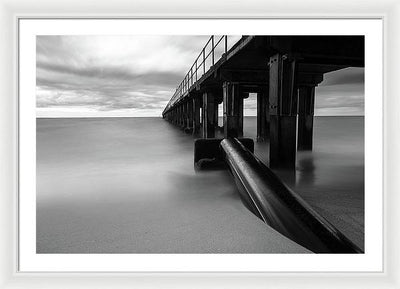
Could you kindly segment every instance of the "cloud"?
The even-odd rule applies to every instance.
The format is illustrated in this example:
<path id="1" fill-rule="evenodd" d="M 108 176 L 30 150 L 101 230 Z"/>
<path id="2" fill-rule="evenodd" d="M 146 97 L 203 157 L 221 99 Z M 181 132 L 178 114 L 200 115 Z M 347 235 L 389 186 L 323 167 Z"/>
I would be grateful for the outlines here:
<path id="1" fill-rule="evenodd" d="M 347 68 L 341 70 L 335 71 L 324 75 L 324 81 L 316 88 L 315 111 L 315 115 L 364 115 L 364 68 Z"/>
<path id="2" fill-rule="evenodd" d="M 114 110 L 127 111 L 135 109 L 141 109 L 152 112 L 149 114 L 159 116 L 189 67 L 207 40 L 208 36 L 37 36 L 37 60 L 36 99 L 38 111 L 42 114 L 53 108 L 63 108 L 73 114 L 76 108 L 86 108 L 90 111 L 96 111 L 101 113 Z"/>
<path id="3" fill-rule="evenodd" d="M 321 86 L 325 86 L 349 84 L 360 84 L 364 83 L 364 68 L 347 68 L 325 74 L 323 83 L 321 83 Z"/>
<path id="4" fill-rule="evenodd" d="M 36 36 L 37 60 L 36 99 L 38 115 L 85 115 L 83 113 L 103 115 L 140 115 L 159 116 L 180 82 L 210 36 L 106 36 L 94 36 Z M 317 87 L 316 102 L 316 114 L 337 114 L 342 111 L 346 113 L 363 114 L 364 100 L 364 70 L 360 68 L 349 68 L 323 75 L 325 80 Z M 246 100 L 246 115 L 256 115 L 256 97 Z M 231 46 L 239 37 L 229 38 Z"/>

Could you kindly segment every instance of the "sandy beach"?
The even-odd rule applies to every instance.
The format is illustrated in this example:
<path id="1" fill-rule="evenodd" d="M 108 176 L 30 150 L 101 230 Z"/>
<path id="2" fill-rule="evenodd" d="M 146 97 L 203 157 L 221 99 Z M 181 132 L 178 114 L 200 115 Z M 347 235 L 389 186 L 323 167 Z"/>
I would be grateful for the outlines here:
<path id="1" fill-rule="evenodd" d="M 196 172 L 193 168 L 193 138 L 158 118 L 101 118 L 97 119 L 37 119 L 37 253 L 307 253 L 308 251 L 270 228 L 248 210 L 241 201 L 235 185 L 228 171 Z"/>

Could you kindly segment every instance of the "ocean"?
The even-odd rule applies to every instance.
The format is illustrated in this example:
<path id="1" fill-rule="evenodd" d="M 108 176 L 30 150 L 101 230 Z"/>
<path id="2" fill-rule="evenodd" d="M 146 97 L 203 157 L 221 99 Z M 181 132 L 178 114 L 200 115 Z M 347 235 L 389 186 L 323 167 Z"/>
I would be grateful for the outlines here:
<path id="1" fill-rule="evenodd" d="M 233 180 L 228 170 L 196 171 L 193 166 L 193 137 L 160 118 L 61 118 L 57 119 L 37 119 L 37 253 L 309 253 L 307 250 L 273 230 L 248 210 L 243 204 Z M 276 172 L 286 184 L 301 196 L 316 210 L 360 247 L 364 248 L 364 117 L 315 117 L 313 152 L 298 152 L 296 171 L 291 173 L 280 171 Z M 255 138 L 256 130 L 256 117 L 245 117 L 244 136 Z M 268 164 L 268 143 L 256 143 L 256 155 Z"/>

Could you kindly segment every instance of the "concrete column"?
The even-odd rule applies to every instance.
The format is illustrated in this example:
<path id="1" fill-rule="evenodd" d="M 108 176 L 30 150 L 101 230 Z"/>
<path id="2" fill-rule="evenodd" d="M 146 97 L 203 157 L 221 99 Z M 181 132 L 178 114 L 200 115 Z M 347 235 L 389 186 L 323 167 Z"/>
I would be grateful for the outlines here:
<path id="1" fill-rule="evenodd" d="M 185 129 L 187 126 L 187 106 L 185 102 L 183 102 L 182 105 L 182 129 Z"/>
<path id="2" fill-rule="evenodd" d="M 260 142 L 264 141 L 269 138 L 269 127 L 270 123 L 269 106 L 269 94 L 268 87 L 264 87 L 266 88 L 260 88 L 258 92 L 257 93 L 257 141 L 261 141 Z"/>
<path id="3" fill-rule="evenodd" d="M 215 127 L 218 132 L 220 132 L 219 119 L 219 103 L 220 105 L 223 101 L 223 92 L 222 87 L 219 89 L 217 89 L 213 91 L 214 95 L 214 99 L 215 105 L 214 107 L 215 111 L 214 116 L 215 114 Z"/>
<path id="4" fill-rule="evenodd" d="M 240 94 L 239 89 L 239 83 L 228 82 L 224 82 L 223 87 L 223 105 L 224 117 L 224 134 L 225 138 L 232 137 L 239 137 L 243 136 L 243 99 Z"/>
<path id="5" fill-rule="evenodd" d="M 297 90 L 295 86 L 295 82 L 296 62 L 288 57 L 278 54 L 270 57 L 269 68 L 269 90 L 270 112 L 270 166 L 274 168 L 285 168 L 294 169 L 296 161 L 296 131 L 297 109 Z"/>
<path id="6" fill-rule="evenodd" d="M 312 150 L 313 136 L 313 123 L 314 111 L 315 91 L 315 87 L 307 86 L 299 87 L 298 96 L 298 150 Z"/>
<path id="7" fill-rule="evenodd" d="M 179 126 L 180 120 L 180 109 L 179 105 L 177 105 L 176 110 L 176 125 Z"/>
<path id="8" fill-rule="evenodd" d="M 214 138 L 215 136 L 215 98 L 213 93 L 211 92 L 204 92 L 203 95 L 202 116 L 202 137 L 205 138 Z"/>
<path id="9" fill-rule="evenodd" d="M 185 123 L 185 113 L 184 106 L 181 102 L 180 107 L 180 128 L 182 128 L 183 130 Z"/>
<path id="10" fill-rule="evenodd" d="M 243 130 L 244 122 L 244 99 L 246 99 L 249 97 L 249 93 L 241 93 L 243 94 L 239 94 L 239 98 L 238 103 L 239 107 L 238 108 L 239 114 L 238 133 L 238 137 L 243 137 L 244 128 Z"/>
<path id="11" fill-rule="evenodd" d="M 193 135 L 195 135 L 199 133 L 200 131 L 200 105 L 201 103 L 199 97 L 194 97 L 192 102 L 193 110 Z"/>
<path id="12" fill-rule="evenodd" d="M 219 103 L 215 102 L 214 107 L 215 124 L 215 128 L 218 129 L 218 119 L 219 117 L 218 104 Z"/>
<path id="13" fill-rule="evenodd" d="M 184 131 L 187 133 L 192 133 L 193 127 L 193 107 L 192 103 L 193 103 L 191 99 L 190 99 L 186 101 L 184 105 L 185 107 L 185 126 Z"/>
<path id="14" fill-rule="evenodd" d="M 180 103 L 178 106 L 177 114 L 178 112 L 178 124 L 177 124 L 180 128 L 182 124 L 182 107 Z"/>
<path id="15" fill-rule="evenodd" d="M 175 119 L 176 117 L 176 126 L 179 126 L 180 116 L 179 118 L 180 109 L 178 104 L 176 107 L 175 115 L 176 113 Z"/>
<path id="16" fill-rule="evenodd" d="M 180 126 L 181 122 L 181 108 L 180 103 L 177 107 L 177 126 Z"/>
<path id="17" fill-rule="evenodd" d="M 186 131 L 189 133 L 191 133 L 193 128 L 193 109 L 192 100 L 189 99 L 186 103 L 187 109 L 187 116 Z"/>
<path id="18" fill-rule="evenodd" d="M 178 107 L 175 107 L 174 110 L 174 124 L 177 125 L 178 123 Z"/>

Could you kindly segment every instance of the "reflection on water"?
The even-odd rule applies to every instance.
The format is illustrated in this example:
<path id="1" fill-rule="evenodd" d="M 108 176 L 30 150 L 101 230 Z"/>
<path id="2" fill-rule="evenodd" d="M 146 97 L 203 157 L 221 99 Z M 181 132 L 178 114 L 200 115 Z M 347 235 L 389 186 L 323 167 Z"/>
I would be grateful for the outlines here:
<path id="1" fill-rule="evenodd" d="M 302 155 L 302 159 L 301 157 L 298 161 L 298 179 L 296 184 L 300 186 L 303 185 L 310 185 L 310 186 L 314 185 L 316 176 L 315 173 L 315 168 L 313 154 L 312 152 L 303 152 Z"/>

